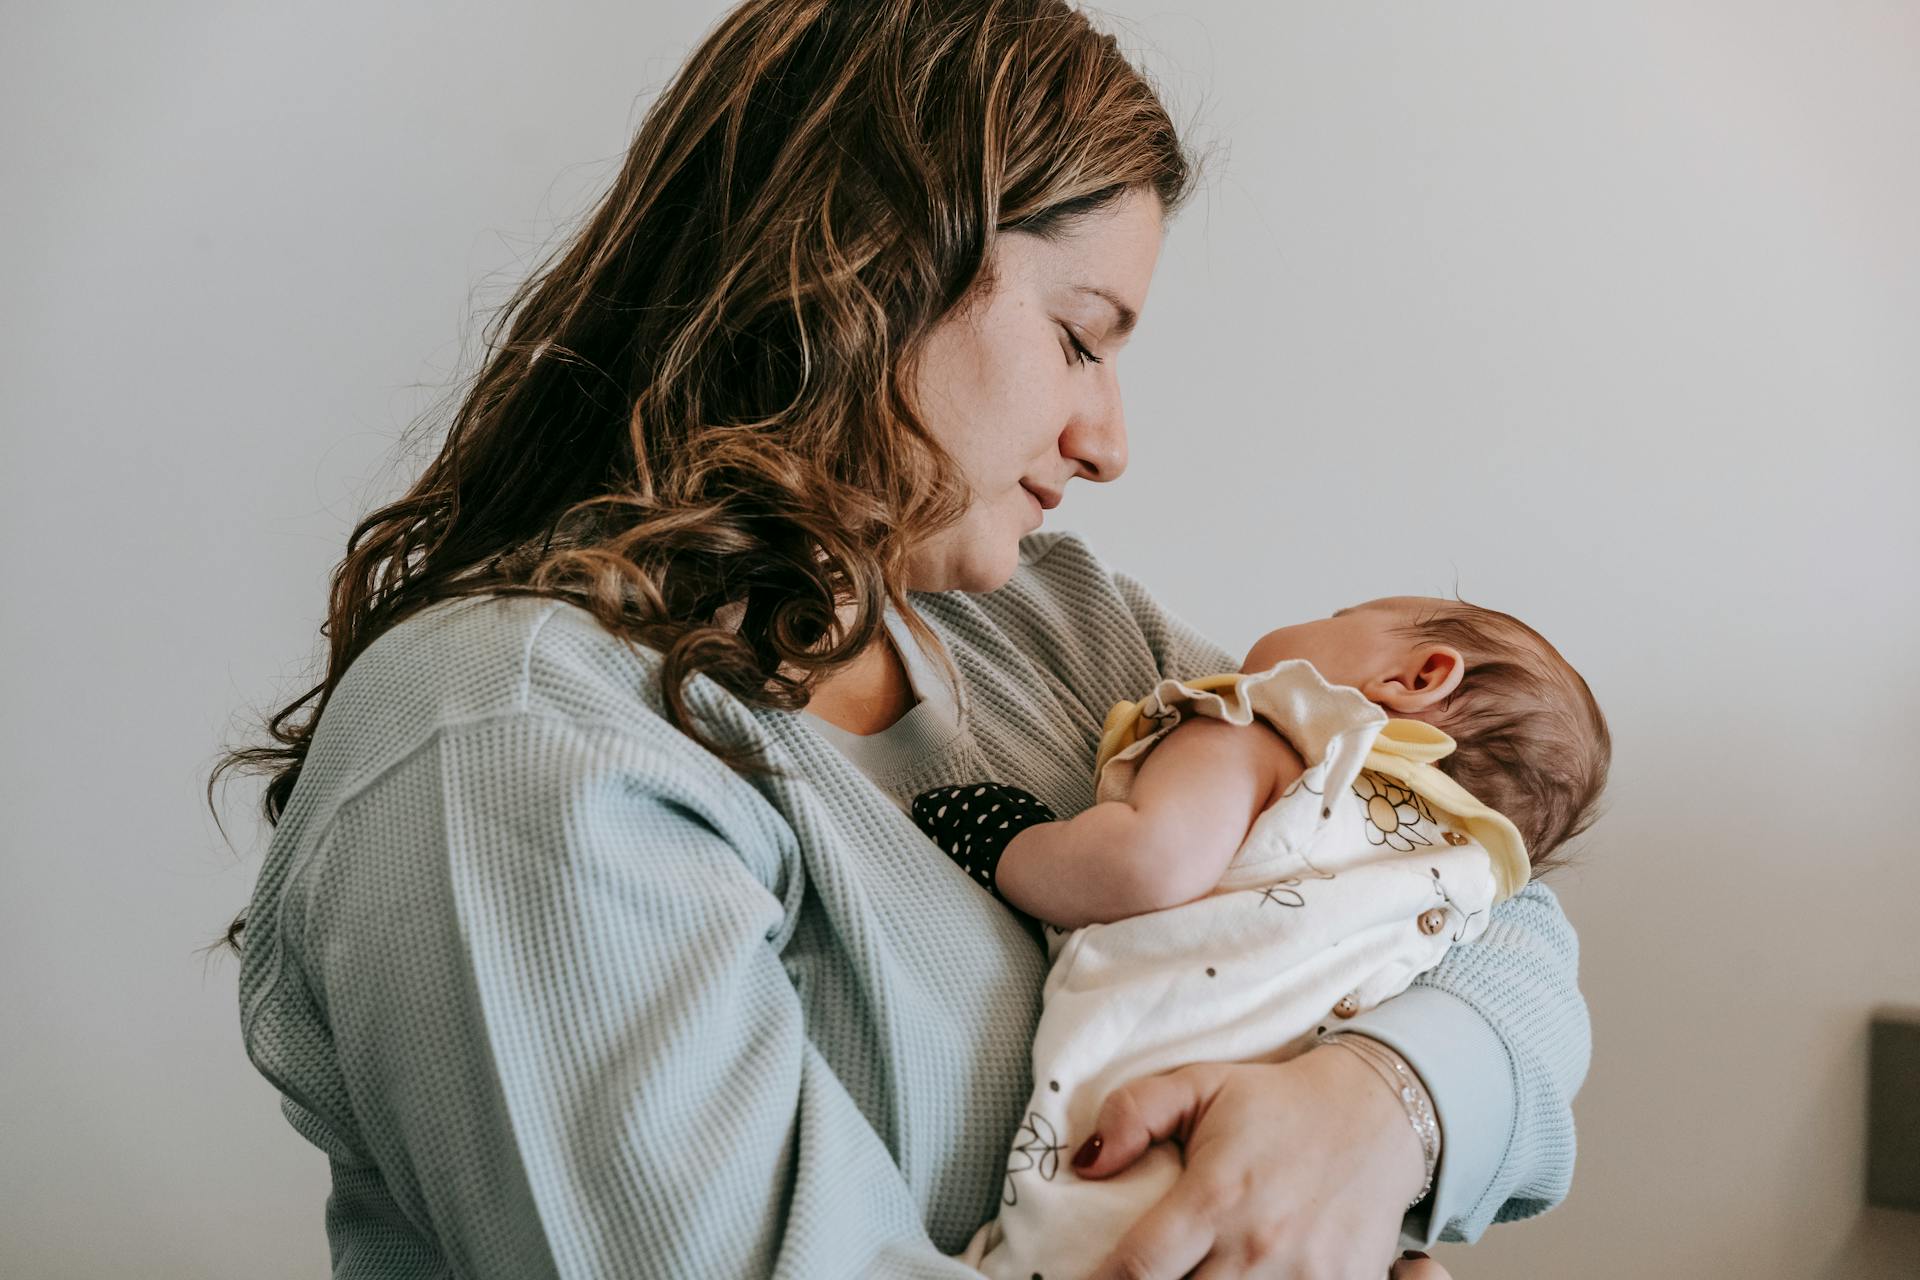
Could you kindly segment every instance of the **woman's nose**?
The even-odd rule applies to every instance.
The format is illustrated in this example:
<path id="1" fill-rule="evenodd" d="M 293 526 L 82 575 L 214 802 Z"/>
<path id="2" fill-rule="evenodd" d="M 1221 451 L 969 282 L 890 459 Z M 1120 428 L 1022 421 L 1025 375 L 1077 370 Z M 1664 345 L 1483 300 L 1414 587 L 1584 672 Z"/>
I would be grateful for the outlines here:
<path id="1" fill-rule="evenodd" d="M 1123 407 L 1117 384 L 1110 378 L 1105 380 L 1101 394 L 1073 417 L 1062 434 L 1060 445 L 1062 455 L 1079 466 L 1081 475 L 1096 482 L 1106 482 L 1115 479 L 1124 471 L 1127 461 L 1127 441 Z"/>

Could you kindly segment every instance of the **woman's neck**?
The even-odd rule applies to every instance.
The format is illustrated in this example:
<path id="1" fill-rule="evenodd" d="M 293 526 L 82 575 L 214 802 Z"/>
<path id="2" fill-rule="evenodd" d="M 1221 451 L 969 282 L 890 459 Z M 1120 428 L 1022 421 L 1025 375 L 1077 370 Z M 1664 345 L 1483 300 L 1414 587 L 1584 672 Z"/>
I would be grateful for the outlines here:
<path id="1" fill-rule="evenodd" d="M 904 662 L 888 632 L 882 631 L 867 650 L 845 667 L 817 683 L 805 710 L 852 734 L 864 736 L 877 733 L 898 721 L 916 702 Z"/>

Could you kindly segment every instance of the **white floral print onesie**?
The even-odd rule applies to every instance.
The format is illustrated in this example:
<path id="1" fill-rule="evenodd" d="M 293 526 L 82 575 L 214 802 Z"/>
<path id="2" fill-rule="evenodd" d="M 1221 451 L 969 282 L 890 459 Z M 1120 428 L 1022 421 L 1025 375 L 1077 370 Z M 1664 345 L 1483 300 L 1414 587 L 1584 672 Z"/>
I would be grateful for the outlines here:
<path id="1" fill-rule="evenodd" d="M 1074 1280 L 1091 1272 L 1130 1226 L 1163 1196 L 1183 1168 L 1178 1145 L 1157 1144 L 1123 1174 L 1099 1181 L 1078 1178 L 1070 1166 L 1069 1136 L 1089 1134 L 1106 1093 L 1131 1080 L 1199 1061 L 1281 1060 L 1303 1051 L 1320 1031 L 1401 991 L 1454 943 L 1479 936 L 1491 905 L 1525 885 L 1529 867 L 1515 828 L 1432 766 L 1454 748 L 1447 735 L 1421 722 L 1390 719 L 1355 689 L 1329 685 L 1306 661 L 1288 660 L 1264 672 L 1160 683 L 1142 701 L 1113 708 L 1096 765 L 1098 801 L 1126 799 L 1143 756 L 1185 716 L 1206 715 L 1245 725 L 1258 714 L 1285 736 L 1308 766 L 1297 782 L 1258 816 L 1214 891 L 1194 902 L 1109 923 L 1045 931 L 1052 964 L 1033 1050 L 1034 1088 L 1009 1157 L 999 1217 L 982 1227 L 962 1257 L 988 1276 L 1010 1280 Z"/>

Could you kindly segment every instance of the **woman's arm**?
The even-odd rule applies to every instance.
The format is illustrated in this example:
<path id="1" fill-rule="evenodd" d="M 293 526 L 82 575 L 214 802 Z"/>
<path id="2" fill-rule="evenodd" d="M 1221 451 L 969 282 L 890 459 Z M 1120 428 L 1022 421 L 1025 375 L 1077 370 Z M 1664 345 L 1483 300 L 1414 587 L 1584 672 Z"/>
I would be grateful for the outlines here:
<path id="1" fill-rule="evenodd" d="M 1120 919 L 1189 902 L 1209 891 L 1219 880 L 1258 813 L 1302 771 L 1302 762 L 1284 738 L 1262 721 L 1242 726 L 1198 717 L 1181 723 L 1146 754 L 1128 800 L 1098 803 L 1067 820 L 1037 824 L 1017 833 L 1000 855 L 994 885 L 1004 899 L 1031 916 L 1065 928 Z"/>
<path id="2" fill-rule="evenodd" d="M 366 1247 L 399 1231 L 456 1275 L 480 1277 L 904 1275 L 953 1278 L 971 1274 L 932 1247 L 900 1169 L 808 1036 L 798 996 L 774 948 L 799 891 L 774 831 L 710 801 L 710 785 L 659 745 L 531 713 L 448 729 L 347 804 L 311 863 L 303 969 L 323 1003 L 364 1152 L 336 1154 L 336 1207 L 328 1220 L 337 1255 L 371 1261 Z"/>

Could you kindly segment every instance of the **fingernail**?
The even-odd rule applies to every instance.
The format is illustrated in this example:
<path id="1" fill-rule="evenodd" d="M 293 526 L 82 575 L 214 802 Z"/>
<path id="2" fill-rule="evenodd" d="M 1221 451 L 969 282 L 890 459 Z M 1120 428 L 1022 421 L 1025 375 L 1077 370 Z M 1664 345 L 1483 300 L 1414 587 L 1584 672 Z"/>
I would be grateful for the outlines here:
<path id="1" fill-rule="evenodd" d="M 1425 1260 L 1430 1257 L 1427 1253 L 1415 1250 L 1408 1250 L 1403 1252 L 1402 1257 L 1403 1260 Z"/>
<path id="2" fill-rule="evenodd" d="M 1098 1133 L 1094 1133 L 1078 1150 L 1073 1157 L 1071 1163 L 1075 1169 L 1086 1169 L 1097 1161 L 1104 1144 L 1103 1137 Z"/>

